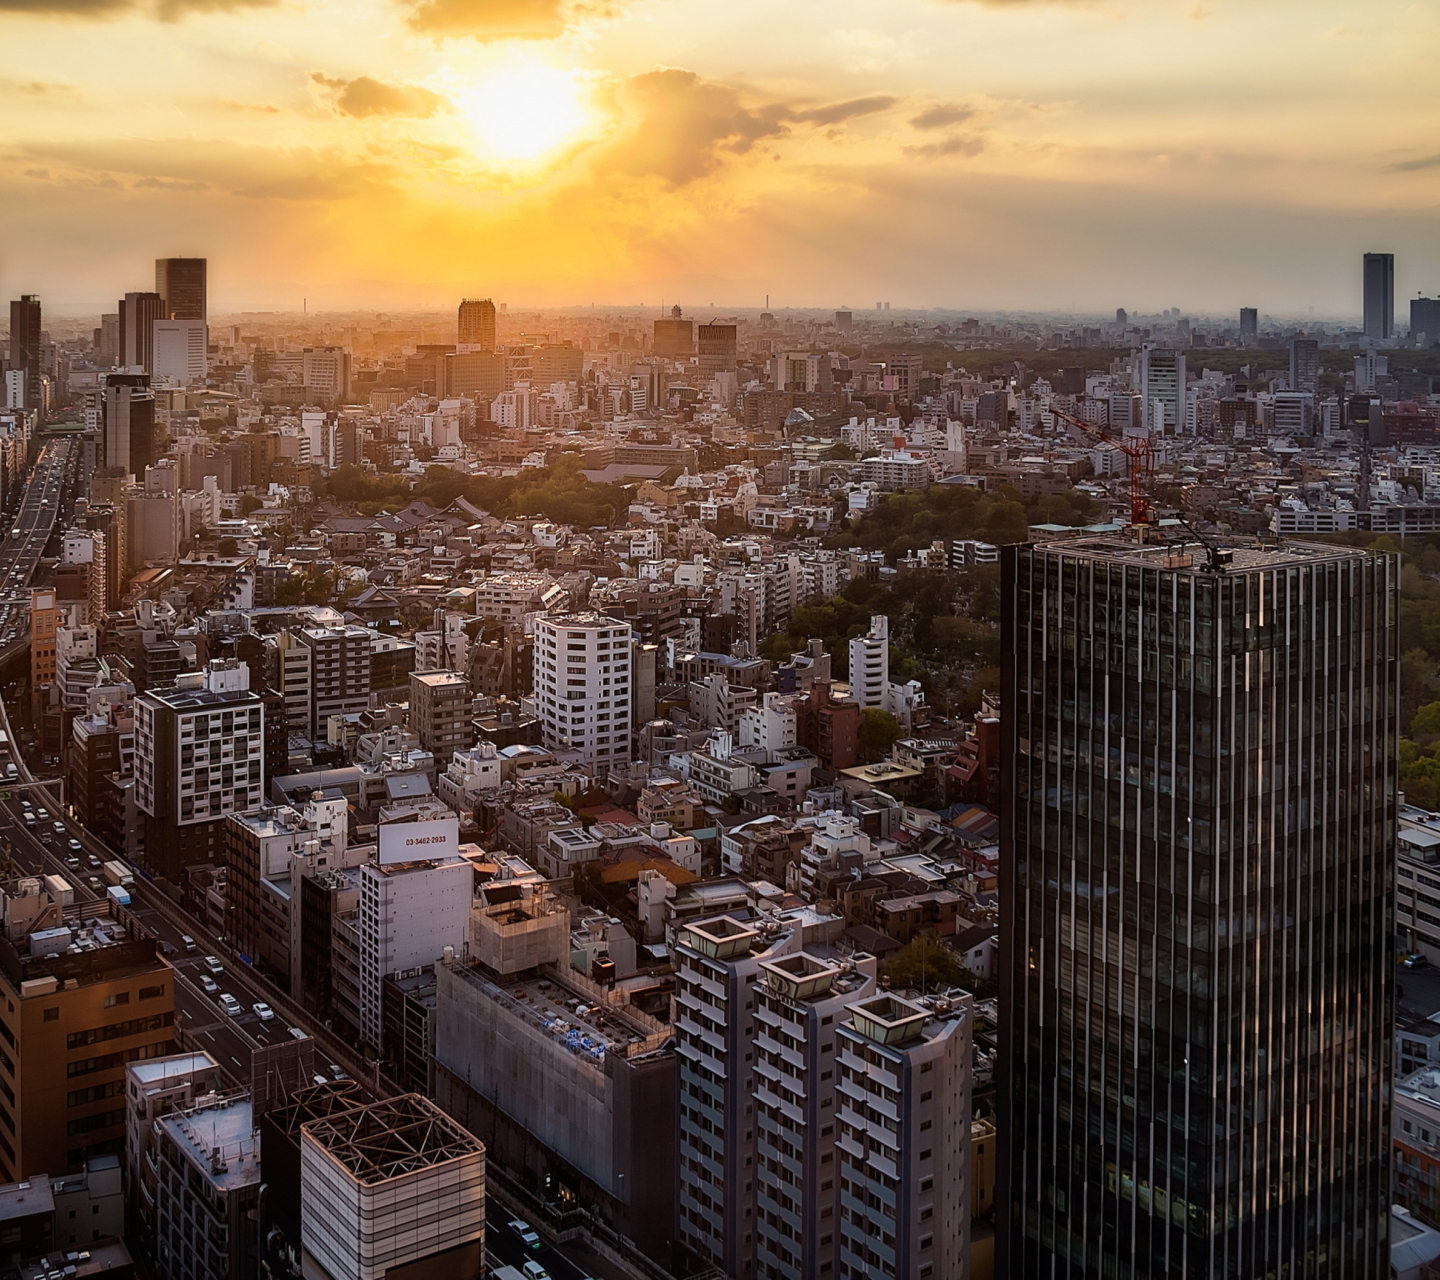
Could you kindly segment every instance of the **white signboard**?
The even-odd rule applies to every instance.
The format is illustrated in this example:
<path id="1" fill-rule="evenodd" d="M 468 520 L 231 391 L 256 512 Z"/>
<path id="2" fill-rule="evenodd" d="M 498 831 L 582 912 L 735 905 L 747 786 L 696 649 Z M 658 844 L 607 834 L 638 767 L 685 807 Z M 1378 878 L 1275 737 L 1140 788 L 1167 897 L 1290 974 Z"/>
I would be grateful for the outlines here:
<path id="1" fill-rule="evenodd" d="M 379 826 L 379 861 L 381 865 L 436 860 L 459 855 L 459 823 L 457 817 L 424 821 L 386 823 Z"/>

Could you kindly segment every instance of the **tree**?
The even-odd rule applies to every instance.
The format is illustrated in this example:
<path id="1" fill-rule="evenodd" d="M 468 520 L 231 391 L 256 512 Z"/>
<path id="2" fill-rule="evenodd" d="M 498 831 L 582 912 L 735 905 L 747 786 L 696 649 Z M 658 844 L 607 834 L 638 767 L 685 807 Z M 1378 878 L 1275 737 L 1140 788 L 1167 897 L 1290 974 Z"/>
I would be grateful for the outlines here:
<path id="1" fill-rule="evenodd" d="M 258 497 L 252 494 L 242 494 L 239 499 L 237 505 L 239 513 L 242 518 L 263 507 L 263 501 Z"/>
<path id="2" fill-rule="evenodd" d="M 1416 713 L 1411 726 L 1411 732 L 1415 735 L 1431 735 L 1440 734 L 1440 701 L 1429 703 L 1421 707 Z"/>
<path id="3" fill-rule="evenodd" d="M 857 740 L 858 752 L 862 763 L 873 763 L 885 758 L 894 743 L 903 736 L 903 730 L 899 722 L 891 713 L 875 708 L 867 708 L 862 713 Z"/>
<path id="4" fill-rule="evenodd" d="M 883 972 L 893 988 L 919 991 L 923 993 L 970 984 L 974 979 L 955 953 L 931 934 L 921 934 L 885 962 Z"/>
<path id="5" fill-rule="evenodd" d="M 237 555 L 238 551 L 238 545 L 236 540 L 232 537 L 227 537 L 220 539 L 217 548 L 217 553 L 223 557 L 233 557 Z"/>

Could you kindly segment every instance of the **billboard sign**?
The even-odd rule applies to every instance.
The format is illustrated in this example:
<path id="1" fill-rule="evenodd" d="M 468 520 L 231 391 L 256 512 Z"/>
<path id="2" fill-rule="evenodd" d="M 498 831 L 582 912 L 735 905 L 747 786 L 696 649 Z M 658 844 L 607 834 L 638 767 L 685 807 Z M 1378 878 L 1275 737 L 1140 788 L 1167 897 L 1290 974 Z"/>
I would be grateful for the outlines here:
<path id="1" fill-rule="evenodd" d="M 394 822 L 381 824 L 378 831 L 379 841 L 379 863 L 385 865 L 442 859 L 459 855 L 459 820 L 453 817 L 449 818 L 410 822 Z"/>

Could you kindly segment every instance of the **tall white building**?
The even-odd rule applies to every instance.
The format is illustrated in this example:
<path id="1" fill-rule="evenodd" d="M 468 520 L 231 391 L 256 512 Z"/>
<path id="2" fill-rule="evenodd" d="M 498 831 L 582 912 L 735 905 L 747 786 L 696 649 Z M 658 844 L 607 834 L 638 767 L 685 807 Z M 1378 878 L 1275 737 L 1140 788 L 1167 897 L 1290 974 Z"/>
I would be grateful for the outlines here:
<path id="1" fill-rule="evenodd" d="M 846 1018 L 847 1006 L 875 994 L 876 962 L 872 956 L 841 957 L 810 949 L 762 962 L 755 990 L 755 1275 L 776 1280 L 828 1280 L 835 1275 L 841 1235 L 837 1212 L 841 1181 L 837 1165 L 836 1078 L 837 1025 Z"/>
<path id="2" fill-rule="evenodd" d="M 335 346 L 304 348 L 301 364 L 302 381 L 305 387 L 321 395 L 340 400 L 348 399 L 351 391 L 351 356 L 348 350 Z"/>
<path id="3" fill-rule="evenodd" d="M 208 372 L 207 361 L 208 327 L 203 319 L 160 319 L 153 322 L 153 378 L 158 381 L 170 378 L 186 387 L 204 383 Z"/>
<path id="4" fill-rule="evenodd" d="M 435 861 L 384 865 L 370 864 L 362 868 L 359 918 L 361 1027 L 363 1039 L 376 1048 L 381 1044 L 382 1012 L 381 1004 L 384 979 L 400 971 L 436 964 L 448 945 L 460 953 L 467 939 L 474 878 L 472 864 L 461 857 Z"/>
<path id="5" fill-rule="evenodd" d="M 1186 358 L 1182 352 L 1160 349 L 1146 345 L 1136 356 L 1140 394 L 1150 420 L 1147 424 L 1155 434 L 1176 434 L 1183 424 L 1185 415 Z"/>
<path id="6" fill-rule="evenodd" d="M 533 655 L 534 701 L 542 732 L 542 745 L 557 752 L 579 752 L 585 765 L 592 769 L 605 769 L 628 762 L 631 752 L 631 629 L 626 625 L 598 613 L 536 618 Z"/>
<path id="7" fill-rule="evenodd" d="M 870 630 L 864 635 L 849 640 L 850 656 L 850 679 L 852 695 L 862 708 L 882 708 L 885 704 L 889 675 L 889 644 L 888 617 L 884 615 L 872 616 Z"/>
<path id="8" fill-rule="evenodd" d="M 883 993 L 848 1004 L 851 1017 L 836 1030 L 836 1172 L 840 1194 L 837 1229 L 839 1239 L 838 1280 L 964 1280 L 969 1274 L 972 1013 L 970 996 L 963 994 L 918 1002 Z"/>
<path id="9" fill-rule="evenodd" d="M 673 952 L 677 969 L 674 1023 L 680 1092 L 678 1218 L 678 1239 L 690 1251 L 736 1280 L 755 1277 L 755 1029 L 755 988 L 762 961 L 778 959 L 800 950 L 800 929 L 780 929 L 764 935 L 757 926 L 728 916 L 689 924 L 678 935 Z"/>

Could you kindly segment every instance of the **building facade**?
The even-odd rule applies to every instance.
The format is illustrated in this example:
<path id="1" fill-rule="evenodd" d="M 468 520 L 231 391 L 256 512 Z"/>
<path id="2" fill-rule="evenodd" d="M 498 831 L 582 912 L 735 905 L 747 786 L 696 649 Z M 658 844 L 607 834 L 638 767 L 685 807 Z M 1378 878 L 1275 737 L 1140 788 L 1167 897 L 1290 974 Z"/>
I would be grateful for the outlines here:
<path id="1" fill-rule="evenodd" d="M 1389 1089 L 1394 995 L 1390 891 L 1396 826 L 1397 562 L 1392 556 L 1328 547 L 1217 547 L 1212 563 L 1169 546 L 1103 538 L 1006 548 L 1002 565 L 1004 755 L 1002 812 L 1001 1135 L 999 1273 L 1055 1280 L 1341 1276 L 1372 1280 L 1388 1275 Z"/>
<path id="2" fill-rule="evenodd" d="M 631 628 L 601 614 L 587 614 L 536 618 L 533 664 L 535 710 L 541 724 L 542 744 L 548 749 L 564 753 L 578 752 L 585 766 L 600 773 L 629 761 L 631 749 Z"/>

